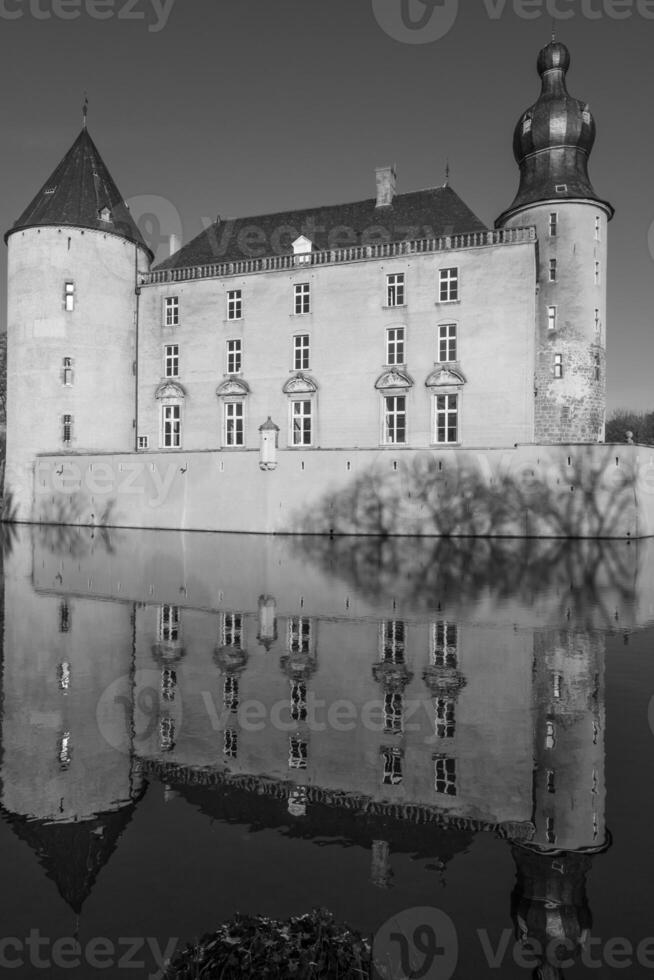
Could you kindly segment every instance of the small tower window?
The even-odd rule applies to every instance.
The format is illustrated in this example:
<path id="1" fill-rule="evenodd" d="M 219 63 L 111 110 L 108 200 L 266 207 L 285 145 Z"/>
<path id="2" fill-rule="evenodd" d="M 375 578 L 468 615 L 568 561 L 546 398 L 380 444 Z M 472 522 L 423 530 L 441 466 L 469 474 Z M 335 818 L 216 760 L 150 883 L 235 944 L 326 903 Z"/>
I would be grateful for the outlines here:
<path id="1" fill-rule="evenodd" d="M 595 240 L 600 242 L 601 232 L 601 220 L 599 216 L 596 216 L 595 221 Z"/>
<path id="2" fill-rule="evenodd" d="M 65 286 L 64 298 L 65 310 L 69 312 L 74 311 L 75 301 L 75 285 L 73 281 L 66 281 Z"/>
<path id="3" fill-rule="evenodd" d="M 554 358 L 554 376 L 557 380 L 563 378 L 563 355 L 560 353 L 555 353 Z"/>
<path id="4" fill-rule="evenodd" d="M 530 112 L 524 117 L 523 121 L 522 132 L 524 136 L 530 133 L 532 129 L 532 116 Z"/>
<path id="5" fill-rule="evenodd" d="M 557 306 L 549 306 L 548 309 L 548 329 L 552 330 L 556 329 L 557 323 Z"/>
<path id="6" fill-rule="evenodd" d="M 597 286 L 600 282 L 600 263 L 596 260 L 594 264 L 594 281 Z"/>
<path id="7" fill-rule="evenodd" d="M 595 381 L 601 381 L 601 368 L 600 355 L 596 353 L 594 356 L 594 375 Z"/>
<path id="8" fill-rule="evenodd" d="M 64 357 L 62 363 L 62 374 L 63 384 L 66 386 L 72 386 L 73 382 L 73 362 L 71 357 Z"/>
<path id="9" fill-rule="evenodd" d="M 65 445 L 69 445 L 72 440 L 73 416 L 69 414 L 62 415 L 62 441 Z"/>
<path id="10" fill-rule="evenodd" d="M 558 230 L 558 216 L 557 212 L 551 212 L 549 218 L 549 233 L 550 237 L 556 237 Z"/>
<path id="11" fill-rule="evenodd" d="M 549 282 L 557 282 L 557 262 L 556 258 L 552 258 L 549 262 Z"/>
<path id="12" fill-rule="evenodd" d="M 595 333 L 599 333 L 601 328 L 600 313 L 599 308 L 595 308 L 595 318 L 594 316 Z"/>

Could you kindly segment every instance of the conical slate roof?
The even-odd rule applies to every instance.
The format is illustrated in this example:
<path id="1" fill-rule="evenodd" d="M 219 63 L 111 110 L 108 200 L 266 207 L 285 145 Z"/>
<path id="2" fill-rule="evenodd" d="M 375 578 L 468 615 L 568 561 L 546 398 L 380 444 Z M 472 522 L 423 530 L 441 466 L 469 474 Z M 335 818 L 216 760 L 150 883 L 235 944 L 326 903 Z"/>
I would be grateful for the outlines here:
<path id="1" fill-rule="evenodd" d="M 124 831 L 132 818 L 137 803 L 131 802 L 116 810 L 107 812 L 87 820 L 61 823 L 31 820 L 4 810 L 0 811 L 19 838 L 27 843 L 35 852 L 48 877 L 54 881 L 60 894 L 75 914 L 79 914 L 85 901 L 90 894 L 100 871 L 108 861 Z"/>
<path id="2" fill-rule="evenodd" d="M 101 156 L 87 129 L 83 128 L 73 145 L 26 209 L 5 236 L 5 242 L 12 233 L 22 229 L 41 226 L 67 226 L 92 229 L 120 236 L 143 247 L 153 259 L 153 254 L 145 242 Z"/>

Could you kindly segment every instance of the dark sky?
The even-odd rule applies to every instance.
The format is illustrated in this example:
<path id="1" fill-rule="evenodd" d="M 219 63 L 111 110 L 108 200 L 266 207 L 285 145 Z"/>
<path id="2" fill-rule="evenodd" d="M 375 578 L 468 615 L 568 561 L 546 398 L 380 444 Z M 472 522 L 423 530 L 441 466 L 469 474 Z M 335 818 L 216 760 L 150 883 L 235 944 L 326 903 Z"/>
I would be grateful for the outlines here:
<path id="1" fill-rule="evenodd" d="M 89 129 L 135 216 L 154 213 L 164 234 L 180 230 L 185 242 L 218 214 L 228 217 L 373 197 L 375 167 L 396 161 L 402 192 L 443 183 L 446 158 L 451 160 L 453 188 L 485 222 L 492 223 L 514 198 L 518 175 L 511 148 L 514 124 L 540 90 L 535 64 L 539 48 L 549 41 L 553 9 L 574 14 L 558 22 L 558 35 L 572 50 L 569 91 L 590 103 L 598 125 L 598 138 L 591 162 L 591 176 L 598 194 L 615 204 L 616 216 L 610 227 L 608 345 L 609 407 L 654 408 L 653 374 L 654 246 L 654 192 L 654 117 L 651 108 L 654 79 L 654 4 L 641 0 L 529 0 L 459 0 L 420 0 L 0 0 L 0 64 L 4 87 L 0 108 L 3 135 L 1 223 L 5 230 L 21 212 L 79 133 L 84 92 L 90 97 Z M 399 18 L 403 2 L 416 21 L 425 14 L 426 27 L 410 31 Z"/>

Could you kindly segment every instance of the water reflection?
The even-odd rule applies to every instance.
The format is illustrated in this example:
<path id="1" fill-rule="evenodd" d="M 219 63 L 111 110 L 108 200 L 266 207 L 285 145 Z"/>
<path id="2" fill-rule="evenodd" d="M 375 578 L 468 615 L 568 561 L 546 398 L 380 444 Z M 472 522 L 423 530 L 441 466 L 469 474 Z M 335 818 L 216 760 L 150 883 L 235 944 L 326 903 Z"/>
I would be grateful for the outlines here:
<path id="1" fill-rule="evenodd" d="M 5 558 L 1 803 L 4 817 L 33 850 L 70 908 L 79 914 L 150 781 L 156 779 L 212 819 L 258 828 L 276 828 L 327 847 L 360 845 L 370 850 L 369 880 L 377 889 L 393 889 L 393 855 L 402 852 L 429 858 L 429 869 L 445 881 L 449 862 L 485 830 L 505 840 L 515 862 L 516 884 L 509 903 L 517 938 L 568 940 L 579 950 L 591 921 L 585 885 L 594 857 L 610 843 L 605 821 L 605 717 L 604 662 L 606 627 L 629 630 L 651 619 L 651 597 L 645 589 L 654 555 L 648 542 L 519 542 L 284 539 L 23 527 Z M 542 965 L 541 978 L 559 975 L 552 963 Z"/>

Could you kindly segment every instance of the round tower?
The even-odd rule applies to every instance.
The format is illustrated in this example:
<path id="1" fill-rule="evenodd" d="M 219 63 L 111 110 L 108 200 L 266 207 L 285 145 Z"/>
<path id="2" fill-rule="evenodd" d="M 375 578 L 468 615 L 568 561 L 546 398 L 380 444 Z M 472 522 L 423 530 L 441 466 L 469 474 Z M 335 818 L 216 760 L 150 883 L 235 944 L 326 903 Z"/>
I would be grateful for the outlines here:
<path id="1" fill-rule="evenodd" d="M 39 453 L 124 452 L 134 448 L 137 272 L 148 271 L 152 256 L 85 126 L 74 144 L 5 237 L 8 247 L 7 394 L 7 448 L 5 482 L 5 519 L 75 523 L 73 496 L 70 514 L 53 513 L 48 487 L 35 486 L 35 467 Z"/>
<path id="2" fill-rule="evenodd" d="M 535 226 L 537 234 L 537 309 L 534 388 L 535 399 L 534 441 L 547 443 L 603 441 L 605 421 L 605 361 L 607 226 L 615 211 L 611 205 L 597 196 L 588 174 L 588 163 L 596 135 L 595 122 L 587 104 L 569 96 L 565 81 L 570 64 L 570 53 L 564 44 L 553 40 L 540 52 L 537 67 L 543 84 L 539 98 L 519 119 L 514 136 L 514 154 L 520 169 L 520 186 L 513 204 L 495 221 L 498 228 Z"/>

